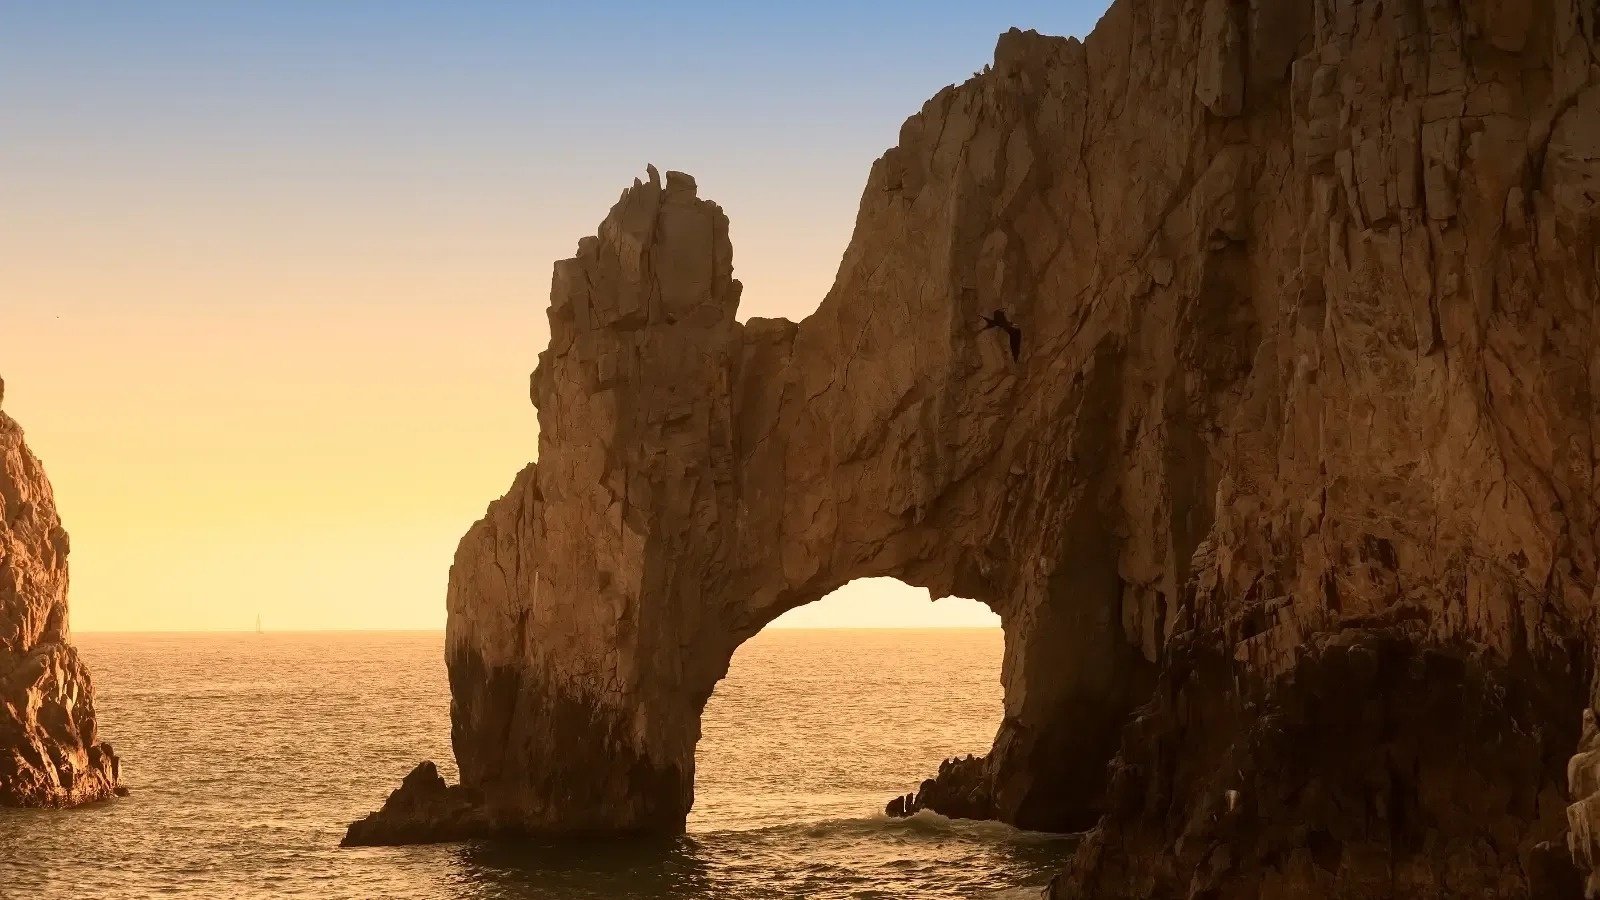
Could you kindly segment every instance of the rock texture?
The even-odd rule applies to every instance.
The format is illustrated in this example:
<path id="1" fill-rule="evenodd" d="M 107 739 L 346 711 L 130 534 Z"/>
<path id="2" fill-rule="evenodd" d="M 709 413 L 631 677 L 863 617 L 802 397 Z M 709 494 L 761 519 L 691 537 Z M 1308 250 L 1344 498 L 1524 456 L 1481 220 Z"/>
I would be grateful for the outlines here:
<path id="1" fill-rule="evenodd" d="M 1032 829 L 1094 829 L 1053 889 L 1056 897 L 1554 897 L 1577 882 L 1564 854 L 1566 761 L 1578 741 L 1578 711 L 1591 705 L 1600 489 L 1597 485 L 1600 115 L 1595 0 L 1118 0 L 1086 42 L 1014 31 L 1001 37 L 992 68 L 933 97 L 872 169 L 835 286 L 805 321 L 739 320 L 726 218 L 680 173 L 636 184 L 553 277 L 550 342 L 531 381 L 541 425 L 538 457 L 462 541 L 450 576 L 448 649 L 456 756 L 488 822 L 521 830 L 604 834 L 681 829 L 690 804 L 699 713 L 735 648 L 776 616 L 862 576 L 883 576 L 988 603 L 1003 619 L 1005 716 L 980 774 L 990 815 Z M 1020 360 L 979 317 L 1000 309 L 1023 331 Z"/>
<path id="2" fill-rule="evenodd" d="M 1567 770 L 1569 791 L 1574 801 L 1567 809 L 1568 824 L 1567 847 L 1575 867 L 1584 877 L 1584 898 L 1600 897 L 1600 732 L 1593 709 L 1585 709 L 1582 718 L 1582 730 L 1578 751 L 1569 761 Z"/>
<path id="3" fill-rule="evenodd" d="M 99 741 L 90 675 L 68 640 L 67 575 L 68 538 L 56 513 L 51 486 L 41 466 L 24 443 L 20 426 L 0 411 L 0 806 L 68 806 L 105 799 L 120 792 L 118 760 L 110 744 Z M 0 402 L 5 389 L 0 381 Z"/>

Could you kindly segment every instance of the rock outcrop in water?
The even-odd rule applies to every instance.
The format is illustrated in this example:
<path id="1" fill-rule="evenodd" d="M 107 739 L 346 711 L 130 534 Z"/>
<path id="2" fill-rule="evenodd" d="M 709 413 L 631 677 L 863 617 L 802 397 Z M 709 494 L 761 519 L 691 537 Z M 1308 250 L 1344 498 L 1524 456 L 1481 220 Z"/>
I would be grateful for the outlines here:
<path id="1" fill-rule="evenodd" d="M 342 846 L 398 845 L 460 840 L 495 835 L 495 830 L 483 815 L 483 803 L 465 786 L 447 784 L 431 760 L 417 765 L 391 794 L 381 809 L 349 825 Z"/>
<path id="2" fill-rule="evenodd" d="M 119 793 L 119 762 L 110 744 L 99 741 L 90 674 L 69 642 L 67 601 L 69 540 L 56 513 L 51 486 L 39 462 L 25 445 L 20 425 L 0 411 L 0 806 L 68 806 L 105 799 Z M 0 380 L 0 399 L 3 403 L 4 385 Z"/>
<path id="3" fill-rule="evenodd" d="M 885 807 L 885 815 L 894 818 L 910 817 L 925 808 L 953 818 L 980 819 L 995 819 L 991 780 L 985 759 L 970 755 L 960 758 L 950 758 L 942 762 L 935 777 L 924 780 L 916 792 L 892 799 Z"/>
<path id="4" fill-rule="evenodd" d="M 494 828 L 575 834 L 679 831 L 690 807 L 699 713 L 737 646 L 774 618 L 862 576 L 883 576 L 990 604 L 1006 630 L 1005 717 L 980 773 L 991 816 L 1031 829 L 1093 829 L 1052 890 L 1056 898 L 1564 896 L 1580 878 L 1566 853 L 1566 766 L 1592 695 L 1600 487 L 1594 438 L 1600 407 L 1596 198 L 1600 193 L 1600 9 L 1593 0 L 1118 0 L 1086 42 L 1013 31 L 1000 39 L 993 68 L 931 99 L 873 168 L 835 286 L 808 319 L 739 321 L 726 218 L 680 173 L 636 184 L 553 277 L 550 341 L 531 382 L 541 426 L 538 457 L 462 541 L 451 573 L 447 649 L 461 778 Z M 1022 331 L 1020 359 L 980 317 L 998 309 Z"/>

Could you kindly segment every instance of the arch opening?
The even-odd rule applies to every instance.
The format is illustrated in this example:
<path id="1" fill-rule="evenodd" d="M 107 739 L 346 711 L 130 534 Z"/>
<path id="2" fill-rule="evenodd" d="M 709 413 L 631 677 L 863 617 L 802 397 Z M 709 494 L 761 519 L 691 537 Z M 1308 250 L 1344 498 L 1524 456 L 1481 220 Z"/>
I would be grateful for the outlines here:
<path id="1" fill-rule="evenodd" d="M 687 825 L 690 833 L 761 828 L 808 821 L 858 820 L 883 810 L 885 802 L 932 774 L 947 757 L 988 754 L 1005 713 L 1001 670 L 1005 640 L 999 617 L 978 601 L 950 597 L 931 602 L 928 591 L 885 577 L 857 579 L 816 601 L 781 615 L 740 646 L 702 711 L 695 755 L 694 801 Z"/>

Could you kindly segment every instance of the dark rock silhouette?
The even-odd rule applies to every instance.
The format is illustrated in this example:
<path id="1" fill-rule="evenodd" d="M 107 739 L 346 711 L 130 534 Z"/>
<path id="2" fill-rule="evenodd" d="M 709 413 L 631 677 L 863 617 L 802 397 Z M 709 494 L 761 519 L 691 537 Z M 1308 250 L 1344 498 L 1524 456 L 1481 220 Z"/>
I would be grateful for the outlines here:
<path id="1" fill-rule="evenodd" d="M 998 328 L 1007 335 L 1009 348 L 1013 361 L 1020 361 L 1022 335 L 1020 327 L 1009 321 L 1004 310 L 997 310 L 991 316 L 979 316 L 986 323 L 983 330 L 991 328 Z"/>
<path id="2" fill-rule="evenodd" d="M 884 810 L 887 816 L 894 817 L 908 817 L 924 809 L 953 818 L 980 819 L 993 819 L 995 815 L 990 778 L 983 758 L 968 755 L 962 758 L 950 758 L 941 763 L 936 776 L 923 781 L 917 792 L 892 799 Z"/>
<path id="3" fill-rule="evenodd" d="M 52 488 L 38 459 L 27 448 L 20 425 L 0 411 L 0 806 L 61 807 L 103 800 L 125 792 L 119 785 L 119 760 L 110 744 L 99 740 L 91 676 L 69 640 L 67 599 L 69 539 L 57 515 Z M 4 396 L 4 382 L 0 380 L 0 403 Z"/>
<path id="4" fill-rule="evenodd" d="M 447 785 L 433 761 L 424 761 L 416 766 L 389 797 L 381 809 L 349 825 L 342 846 L 399 845 L 463 840 L 495 836 L 500 832 L 481 813 L 482 805 L 477 803 L 465 787 Z"/>
<path id="5" fill-rule="evenodd" d="M 1551 853 L 1571 836 L 1588 866 L 1586 792 L 1568 829 L 1566 769 L 1592 689 L 1600 523 L 1596 231 L 1600 144 L 1594 5 L 1586 0 L 1319 0 L 1309 3 L 1117 0 L 1087 42 L 1013 31 L 1000 38 L 993 69 L 933 97 L 873 168 L 835 286 L 806 320 L 739 320 L 726 218 L 678 172 L 636 183 L 552 279 L 551 338 L 531 381 L 540 419 L 539 454 L 457 548 L 448 597 L 454 747 L 463 777 L 492 821 L 542 833 L 677 833 L 690 807 L 699 714 L 735 649 L 774 618 L 862 576 L 883 576 L 989 604 L 1007 629 L 1004 718 L 981 768 L 990 816 L 1030 829 L 1091 830 L 1053 890 L 1057 898 L 1532 897 L 1573 882 Z M 1030 366 L 997 368 L 973 318 L 1005 306 L 1028 326 Z"/>

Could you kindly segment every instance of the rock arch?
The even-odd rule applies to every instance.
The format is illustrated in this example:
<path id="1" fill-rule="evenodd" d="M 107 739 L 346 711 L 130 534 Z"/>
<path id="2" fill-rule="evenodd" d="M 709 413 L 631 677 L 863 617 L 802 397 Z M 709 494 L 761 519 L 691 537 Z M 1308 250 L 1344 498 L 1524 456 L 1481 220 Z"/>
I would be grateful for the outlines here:
<path id="1" fill-rule="evenodd" d="M 942 92 L 903 127 L 901 144 L 875 163 L 835 286 L 807 320 L 735 319 L 739 296 L 725 216 L 680 172 L 635 183 L 574 257 L 554 267 L 549 342 L 531 382 L 541 424 L 539 456 L 463 541 L 452 569 L 448 642 L 455 745 L 464 781 L 493 807 L 491 818 L 536 830 L 607 833 L 680 830 L 691 801 L 697 715 L 736 647 L 772 619 L 862 576 L 892 576 L 933 593 L 978 598 L 999 612 L 1007 635 L 1006 716 L 989 762 L 1000 817 L 1037 828 L 1090 825 L 1121 724 L 1150 686 L 1158 646 L 1173 626 L 1187 559 L 1209 522 L 1202 501 L 1216 484 L 1202 444 L 1234 379 L 1249 371 L 1252 307 L 1235 287 L 1237 248 L 1203 246 L 1175 266 L 1163 244 L 1190 237 L 1168 221 L 1236 217 L 1234 199 L 1251 168 L 1218 138 L 1205 140 L 1217 157 L 1187 193 L 1136 193 L 1132 216 L 1099 222 L 1094 207 L 1139 182 L 1129 175 L 1089 178 L 1113 148 L 1089 151 L 1086 134 L 1107 125 L 1089 102 L 1091 60 L 1082 43 L 1014 31 L 1002 39 L 993 71 Z M 1026 332 L 1020 360 L 980 317 L 999 308 Z M 1206 111 L 1179 97 L 1170 105 L 1204 138 Z M 1219 370 L 1216 383 L 1196 385 L 1186 375 L 1196 366 Z M 1208 342 L 1207 331 L 1245 335 L 1245 344 Z"/>
<path id="2" fill-rule="evenodd" d="M 1092 824 L 1120 725 L 1151 684 L 1158 645 L 1174 623 L 1185 560 L 1207 523 L 1199 507 L 1216 476 L 1195 453 L 1219 384 L 1184 395 L 1185 363 L 1199 353 L 1236 366 L 1253 351 L 1205 344 L 1176 300 L 1199 281 L 1222 302 L 1200 324 L 1224 329 L 1249 316 L 1209 250 L 1179 270 L 1160 250 L 1158 208 L 1178 202 L 1189 217 L 1225 211 L 1246 172 L 1241 154 L 1225 155 L 1192 197 L 1141 196 L 1128 226 L 1108 231 L 1093 206 L 1126 187 L 1090 178 L 1086 134 L 1103 125 L 1088 100 L 1091 62 L 1083 43 L 1013 31 L 1002 38 L 994 70 L 939 94 L 903 127 L 901 144 L 875 163 L 834 289 L 804 322 L 735 318 L 739 299 L 726 218 L 682 172 L 635 182 L 573 258 L 555 264 L 549 312 L 551 339 L 531 380 L 540 421 L 539 457 L 463 539 L 451 572 L 447 650 L 453 697 L 453 740 L 464 784 L 494 824 L 569 833 L 677 832 L 689 811 L 698 714 L 737 646 L 774 618 L 864 576 L 893 576 L 910 585 L 987 602 L 1007 632 L 1006 715 L 988 765 L 999 816 L 1032 827 L 1073 828 Z M 1000 309 L 1025 332 L 1020 360 L 981 317 Z M 1106 297 L 1152 296 L 1147 313 Z M 1136 341 L 1129 334 L 1147 316 L 1156 320 Z M 1205 115 L 1177 101 L 1196 128 Z"/>
<path id="3" fill-rule="evenodd" d="M 1600 57 L 1593 0 L 1315 0 L 1116 0 L 1086 43 L 1014 31 L 1001 37 L 993 67 L 933 97 L 873 167 L 835 286 L 806 320 L 739 322 L 726 220 L 684 174 L 637 183 L 552 280 L 551 343 L 532 379 L 541 425 L 539 456 L 463 541 L 452 570 L 448 646 L 463 823 L 574 833 L 678 830 L 689 802 L 695 716 L 737 644 L 775 616 L 859 576 L 878 575 L 990 603 L 1007 630 L 1006 719 L 986 764 L 999 818 L 1036 827 L 1099 823 L 1055 889 L 1054 897 L 1228 895 L 1331 897 L 1349 883 L 1448 895 L 1548 896 L 1573 873 L 1562 848 L 1564 772 L 1592 686 L 1597 588 L 1596 313 L 1600 305 Z M 977 318 L 998 308 L 1024 330 L 1020 360 Z"/>
<path id="4" fill-rule="evenodd" d="M 738 646 L 776 617 L 864 576 L 891 576 L 934 593 L 979 598 L 998 612 L 1009 635 L 1007 715 L 996 753 L 997 796 L 1010 818 L 1043 826 L 1087 826 L 1095 816 L 1096 787 L 1134 694 L 1141 657 L 1121 636 L 1121 580 L 1092 536 L 1101 495 L 1094 482 L 1108 422 L 1060 412 L 1114 402 L 1115 358 L 1089 344 L 1089 375 L 1066 397 L 1051 397 L 1027 386 L 1055 374 L 1061 340 L 1018 285 L 1034 283 L 1020 248 L 991 248 L 988 260 L 954 235 L 930 242 L 903 230 L 887 246 L 866 220 L 833 292 L 805 323 L 735 319 L 741 287 L 733 278 L 726 219 L 685 174 L 652 175 L 627 191 L 577 257 L 556 265 L 550 314 L 552 338 L 532 381 L 541 421 L 540 458 L 463 541 L 451 578 L 449 639 L 457 749 L 464 780 L 501 808 L 495 815 L 536 828 L 605 832 L 676 831 L 689 813 L 699 712 Z M 929 235 L 958 230 L 980 188 L 931 192 L 914 206 Z M 980 312 L 1004 306 L 1032 332 L 1033 353 L 1014 363 L 1001 334 L 981 331 Z M 950 280 L 909 277 L 920 271 L 950 271 Z"/>

